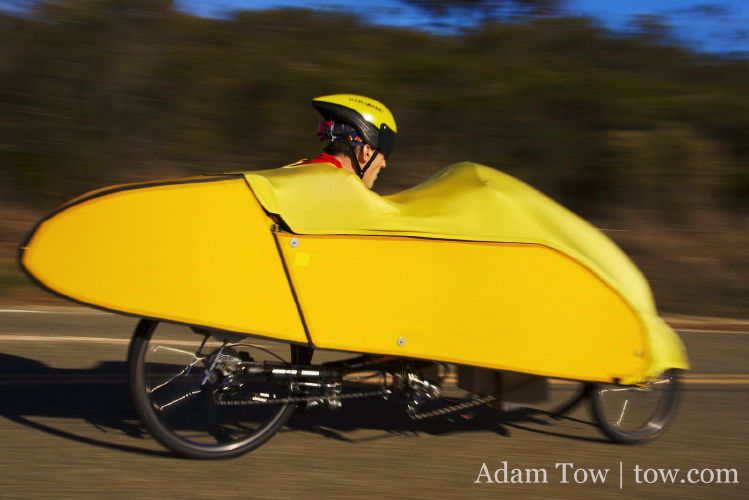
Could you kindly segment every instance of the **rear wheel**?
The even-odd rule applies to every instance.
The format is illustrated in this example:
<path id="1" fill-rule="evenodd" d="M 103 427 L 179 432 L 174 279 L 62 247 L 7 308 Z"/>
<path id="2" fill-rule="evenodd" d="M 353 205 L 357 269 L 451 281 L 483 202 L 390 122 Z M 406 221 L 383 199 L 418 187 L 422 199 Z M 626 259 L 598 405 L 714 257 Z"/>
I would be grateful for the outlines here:
<path id="1" fill-rule="evenodd" d="M 590 393 L 593 414 L 602 432 L 613 441 L 620 443 L 635 443 L 644 442 L 654 439 L 660 435 L 674 416 L 681 389 L 678 370 L 668 370 L 646 384 L 639 386 L 624 386 L 609 384 L 594 384 Z"/>
<path id="2" fill-rule="evenodd" d="M 128 362 L 130 392 L 135 408 L 143 423 L 157 440 L 178 455 L 189 458 L 228 458 L 237 456 L 252 450 L 263 444 L 281 428 L 294 411 L 295 404 L 281 401 L 291 395 L 287 385 L 270 380 L 264 376 L 250 377 L 246 375 L 238 376 L 238 363 L 251 360 L 260 362 L 270 360 L 278 362 L 281 356 L 275 354 L 266 346 L 255 346 L 248 343 L 229 343 L 219 334 L 212 335 L 209 331 L 150 320 L 141 320 L 136 329 L 130 346 Z M 263 404 L 246 404 L 254 400 Z"/>

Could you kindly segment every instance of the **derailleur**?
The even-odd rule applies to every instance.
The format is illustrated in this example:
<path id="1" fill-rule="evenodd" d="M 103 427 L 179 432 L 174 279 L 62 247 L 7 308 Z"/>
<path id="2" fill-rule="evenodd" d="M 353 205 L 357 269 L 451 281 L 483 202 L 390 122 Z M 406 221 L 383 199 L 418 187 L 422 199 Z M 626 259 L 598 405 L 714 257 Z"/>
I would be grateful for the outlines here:
<path id="1" fill-rule="evenodd" d="M 207 358 L 208 365 L 203 379 L 201 385 L 211 387 L 215 400 L 219 401 L 231 396 L 241 390 L 244 385 L 241 378 L 245 371 L 245 363 L 253 361 L 248 352 L 237 351 L 224 345 L 211 356 Z"/>
<path id="2" fill-rule="evenodd" d="M 407 400 L 407 414 L 416 416 L 420 405 L 430 401 L 435 401 L 441 399 L 441 385 L 445 377 L 442 371 L 443 366 L 438 363 L 409 363 L 391 372 L 393 379 L 392 390 Z"/>
<path id="3" fill-rule="evenodd" d="M 256 404 L 286 402 L 296 402 L 311 407 L 322 405 L 332 410 L 340 408 L 342 404 L 342 381 L 336 371 L 307 370 L 278 363 L 259 362 L 254 360 L 248 352 L 236 350 L 225 345 L 206 358 L 207 368 L 201 385 L 210 387 L 216 403 L 252 403 Z M 257 384 L 258 380 L 265 380 L 276 387 L 287 386 L 290 395 L 282 398 L 273 391 L 258 390 Z"/>

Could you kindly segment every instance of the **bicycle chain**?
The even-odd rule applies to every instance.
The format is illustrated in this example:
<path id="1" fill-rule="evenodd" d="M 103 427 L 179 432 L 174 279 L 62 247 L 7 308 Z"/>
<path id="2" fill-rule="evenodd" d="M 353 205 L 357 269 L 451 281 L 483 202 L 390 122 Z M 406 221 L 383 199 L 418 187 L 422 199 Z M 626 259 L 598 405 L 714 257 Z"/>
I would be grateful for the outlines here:
<path id="1" fill-rule="evenodd" d="M 414 420 L 420 420 L 432 417 L 439 416 L 456 412 L 466 409 L 482 405 L 490 402 L 496 400 L 496 397 L 492 396 L 487 396 L 480 398 L 471 400 L 464 403 L 446 407 L 423 413 L 408 412 L 409 417 Z"/>
<path id="2" fill-rule="evenodd" d="M 353 393 L 339 394 L 333 397 L 329 398 L 318 396 L 293 396 L 269 400 L 255 400 L 251 399 L 239 400 L 220 400 L 216 403 L 223 406 L 237 406 L 271 404 L 304 403 L 323 402 L 327 399 L 336 400 L 360 399 L 366 397 L 381 396 L 386 397 L 390 394 L 387 390 L 383 389 L 378 391 L 362 391 Z M 485 396 L 485 397 L 474 399 L 463 403 L 442 408 L 423 413 L 408 412 L 409 417 L 413 420 L 419 420 L 448 414 L 489 403 L 497 399 L 493 396 Z"/>
<path id="3" fill-rule="evenodd" d="M 378 391 L 364 391 L 353 393 L 341 394 L 328 398 L 320 396 L 293 396 L 268 400 L 256 400 L 252 399 L 236 400 L 220 400 L 216 403 L 220 405 L 232 406 L 251 405 L 274 404 L 301 403 L 323 402 L 327 399 L 334 400 L 355 399 L 376 396 L 387 396 L 388 393 L 383 390 Z"/>

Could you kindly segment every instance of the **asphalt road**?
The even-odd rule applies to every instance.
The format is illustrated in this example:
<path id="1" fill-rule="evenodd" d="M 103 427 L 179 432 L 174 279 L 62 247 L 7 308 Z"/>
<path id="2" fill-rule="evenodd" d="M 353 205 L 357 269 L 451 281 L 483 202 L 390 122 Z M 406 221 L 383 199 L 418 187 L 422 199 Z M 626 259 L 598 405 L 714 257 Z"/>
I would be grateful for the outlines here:
<path id="1" fill-rule="evenodd" d="M 749 461 L 747 429 L 749 409 L 749 332 L 681 331 L 694 368 L 686 376 L 686 391 L 674 424 L 657 442 L 628 447 L 608 442 L 591 422 L 586 408 L 581 408 L 557 422 L 544 413 L 573 393 L 573 386 L 555 383 L 552 401 L 538 410 L 505 414 L 484 407 L 471 419 L 410 421 L 398 404 L 380 399 L 346 401 L 338 412 L 321 409 L 293 416 L 285 428 L 266 445 L 237 459 L 221 461 L 191 461 L 173 457 L 143 431 L 128 401 L 125 378 L 125 356 L 135 319 L 83 309 L 38 312 L 0 310 L 0 447 L 0 497 L 219 498 L 652 498 L 749 498 Z"/>

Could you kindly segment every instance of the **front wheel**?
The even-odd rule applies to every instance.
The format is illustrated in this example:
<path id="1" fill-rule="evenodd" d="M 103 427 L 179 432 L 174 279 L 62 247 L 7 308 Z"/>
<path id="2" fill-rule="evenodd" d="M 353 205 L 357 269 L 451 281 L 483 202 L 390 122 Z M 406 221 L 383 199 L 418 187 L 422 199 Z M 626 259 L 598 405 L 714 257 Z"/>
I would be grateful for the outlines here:
<path id="1" fill-rule="evenodd" d="M 594 384 L 591 391 L 592 411 L 601 431 L 609 438 L 618 443 L 639 443 L 653 440 L 661 434 L 674 416 L 681 390 L 679 378 L 679 370 L 672 369 L 664 372 L 653 380 L 639 386 L 622 386 L 610 384 Z"/>
<path id="2" fill-rule="evenodd" d="M 270 360 L 278 362 L 281 357 L 273 353 L 269 347 L 219 341 L 209 331 L 144 319 L 139 322 L 130 345 L 128 361 L 130 394 L 136 410 L 143 423 L 156 439 L 179 456 L 198 459 L 235 457 L 261 446 L 278 431 L 293 413 L 295 405 L 284 400 L 292 394 L 287 385 L 261 377 L 238 376 L 241 362 Z M 262 404 L 246 404 L 253 400 Z"/>

